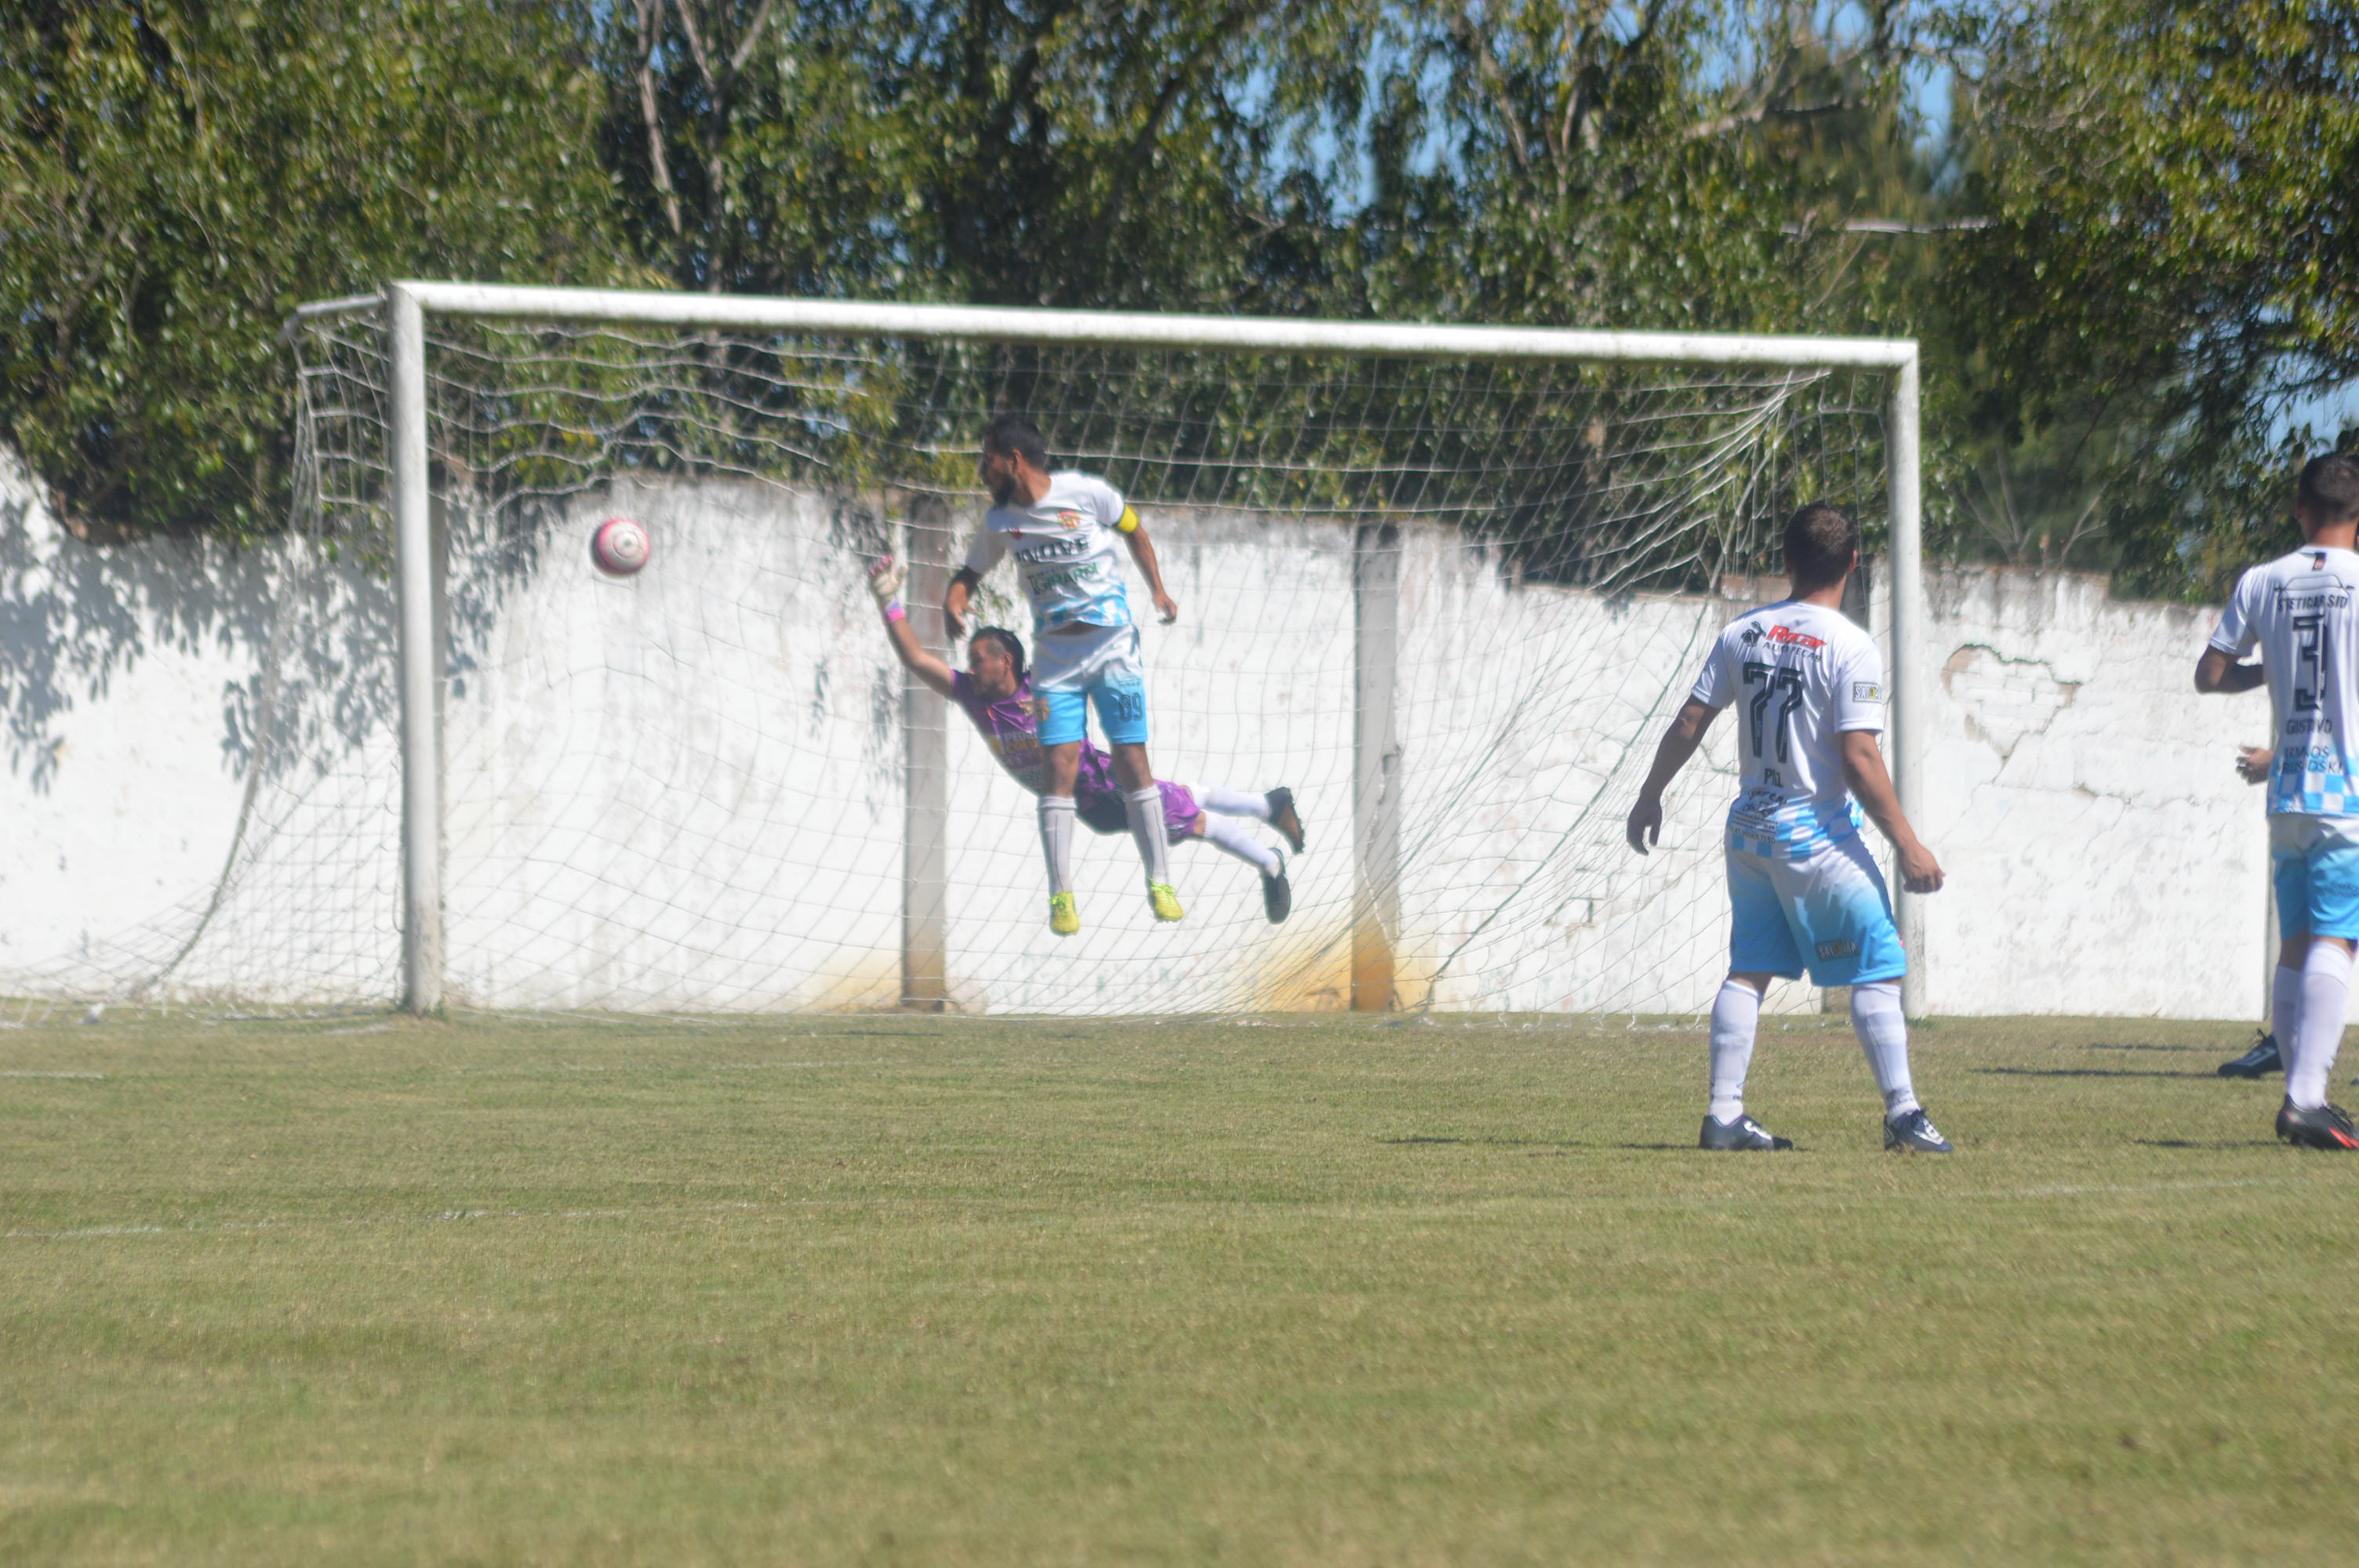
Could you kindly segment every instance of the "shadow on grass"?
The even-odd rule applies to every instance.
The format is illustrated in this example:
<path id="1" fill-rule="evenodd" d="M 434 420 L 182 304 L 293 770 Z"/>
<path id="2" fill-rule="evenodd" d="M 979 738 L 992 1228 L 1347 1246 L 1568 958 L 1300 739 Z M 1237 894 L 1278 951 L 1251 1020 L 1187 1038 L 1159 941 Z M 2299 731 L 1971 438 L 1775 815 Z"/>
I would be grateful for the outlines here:
<path id="1" fill-rule="evenodd" d="M 2222 1152 L 2276 1146 L 2277 1141 L 2273 1138 L 2257 1138 L 2232 1141 L 2210 1141 L 2136 1138 L 2130 1141 L 2140 1146 L 2169 1150 Z"/>
<path id="2" fill-rule="evenodd" d="M 1777 1153 L 1800 1153 L 1810 1152 L 1810 1146 L 1796 1143 L 1788 1151 L 1740 1150 L 1702 1150 L 1693 1141 L 1675 1143 L 1655 1142 L 1624 1142 L 1611 1147 L 1628 1152 L 1652 1152 L 1690 1153 L 1706 1153 L 1715 1155 L 1747 1155 Z"/>
<path id="3" fill-rule="evenodd" d="M 2059 1069 L 2039 1069 L 2021 1067 L 1996 1066 L 1971 1068 L 1973 1073 L 1988 1076 L 2028 1076 L 2046 1078 L 2162 1078 L 2209 1079 L 2216 1076 L 2212 1073 L 2145 1069 L 2075 1068 Z"/>
<path id="4" fill-rule="evenodd" d="M 1584 1149 L 1591 1146 L 1576 1141 L 1501 1137 L 1477 1138 L 1423 1135 L 1376 1138 L 1380 1144 L 1397 1147 L 1423 1146 L 1453 1146 L 1521 1148 L 1538 1152 L 1552 1152 Z"/>
<path id="5" fill-rule="evenodd" d="M 2163 1044 L 2093 1043 L 2077 1047 L 2083 1051 L 2103 1051 L 2172 1053 L 2211 1054 L 2231 1047 L 2195 1045 L 2172 1045 Z"/>

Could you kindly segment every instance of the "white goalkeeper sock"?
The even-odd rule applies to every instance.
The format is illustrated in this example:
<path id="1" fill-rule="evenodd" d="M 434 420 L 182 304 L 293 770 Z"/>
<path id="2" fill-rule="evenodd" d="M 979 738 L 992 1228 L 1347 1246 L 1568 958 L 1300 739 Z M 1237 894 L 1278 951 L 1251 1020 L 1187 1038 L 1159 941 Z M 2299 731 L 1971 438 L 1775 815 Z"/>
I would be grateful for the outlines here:
<path id="1" fill-rule="evenodd" d="M 1217 820 L 1208 814 L 1201 818 L 1201 836 L 1205 841 L 1228 853 L 1253 865 L 1266 876 L 1276 875 L 1282 863 L 1276 850 L 1264 845 L 1243 827 Z"/>
<path id="2" fill-rule="evenodd" d="M 1267 821 L 1272 816 L 1266 795 L 1231 790 L 1223 786 L 1191 784 L 1187 786 L 1200 806 L 1207 810 L 1232 816 L 1241 816 Z"/>
<path id="3" fill-rule="evenodd" d="M 2313 940 L 2302 969 L 2294 1051 L 2287 1058 L 2287 1098 L 2297 1108 L 2312 1109 L 2327 1104 L 2327 1086 L 2339 1049 L 2344 1025 L 2354 955 L 2336 940 Z"/>
<path id="4" fill-rule="evenodd" d="M 1750 985 L 1731 977 L 1723 982 L 1712 1009 L 1710 1036 L 1710 1116 L 1726 1125 L 1744 1114 L 1744 1087 L 1755 1044 L 1763 995 Z"/>
<path id="5" fill-rule="evenodd" d="M 1071 883 L 1072 845 L 1076 809 L 1073 796 L 1041 795 L 1038 803 L 1039 831 L 1051 896 L 1069 891 Z"/>
<path id="6" fill-rule="evenodd" d="M 1169 842 L 1160 788 L 1152 786 L 1143 790 L 1125 793 L 1124 798 L 1128 827 L 1141 855 L 1148 884 L 1169 885 Z"/>
<path id="7" fill-rule="evenodd" d="M 1853 1024 L 1884 1099 L 1887 1119 L 1919 1107 L 1911 1080 L 1905 1021 L 1898 981 L 1886 980 L 1851 988 L 1851 1014 Z"/>
<path id="8" fill-rule="evenodd" d="M 2298 966 L 2288 966 L 2281 963 L 2275 969 L 2272 977 L 2270 1029 L 2277 1043 L 2281 1063 L 2289 1064 L 2292 1059 L 2302 984 L 2302 968 Z"/>

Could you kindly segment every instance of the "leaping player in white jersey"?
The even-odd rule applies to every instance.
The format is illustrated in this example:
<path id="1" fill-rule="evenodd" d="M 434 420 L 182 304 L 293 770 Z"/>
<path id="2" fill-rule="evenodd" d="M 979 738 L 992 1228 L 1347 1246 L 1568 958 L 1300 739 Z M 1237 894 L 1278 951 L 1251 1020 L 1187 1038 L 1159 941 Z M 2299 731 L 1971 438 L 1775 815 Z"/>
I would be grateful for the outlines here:
<path id="1" fill-rule="evenodd" d="M 1943 871 L 1904 817 L 1875 740 L 1884 724 L 1884 667 L 1874 641 L 1840 611 L 1844 587 L 1858 560 L 1860 532 L 1851 516 L 1831 503 L 1801 506 L 1787 523 L 1783 541 L 1793 596 L 1735 619 L 1721 633 L 1690 695 L 1667 732 L 1625 827 L 1630 845 L 1643 854 L 1660 837 L 1663 794 L 1723 708 L 1740 703 L 1741 793 L 1727 816 L 1726 864 L 1733 914 L 1730 970 L 1712 1009 L 1710 1101 L 1699 1141 L 1706 1151 L 1765 1151 L 1792 1148 L 1745 1113 L 1743 1093 L 1765 992 L 1771 978 L 1797 979 L 1807 969 L 1816 985 L 1851 987 L 1851 1020 L 1885 1100 L 1884 1146 L 1894 1151 L 1951 1152 L 1914 1095 L 1898 983 L 1908 965 L 1884 880 L 1859 834 L 1861 806 L 1893 844 L 1905 887 L 1914 893 L 1939 890 Z"/>
<path id="2" fill-rule="evenodd" d="M 2234 693 L 2268 686 L 2275 739 L 2267 783 L 2273 888 L 2283 941 L 2272 983 L 2272 1031 L 2285 1057 L 2286 1097 L 2275 1120 L 2277 1136 L 2300 1147 L 2359 1150 L 2359 1132 L 2346 1110 L 2327 1102 L 2326 1089 L 2345 1023 L 2354 942 L 2359 942 L 2359 741 L 2352 728 L 2359 722 L 2359 460 L 2332 455 L 2310 460 L 2299 476 L 2293 514 L 2307 540 L 2302 548 L 2244 573 L 2194 673 L 2199 693 Z M 2258 646 L 2260 665 L 2237 662 Z"/>
<path id="3" fill-rule="evenodd" d="M 973 588 L 1007 555 L 1014 554 L 1035 615 L 1032 687 L 1046 773 L 1038 815 L 1050 891 L 1050 925 L 1060 935 L 1079 931 L 1079 916 L 1071 885 L 1076 791 L 1089 707 L 1095 706 L 1130 830 L 1145 867 L 1148 902 L 1157 921 L 1178 922 L 1184 914 L 1170 879 L 1164 804 L 1146 752 L 1148 730 L 1140 637 L 1131 618 L 1117 540 L 1143 571 L 1163 622 L 1175 622 L 1179 607 L 1166 590 L 1152 545 L 1134 508 L 1105 481 L 1075 471 L 1049 472 L 1044 438 L 1027 416 L 1011 411 L 994 417 L 981 438 L 980 474 L 994 501 L 944 598 L 945 624 L 951 638 L 962 637 Z"/>

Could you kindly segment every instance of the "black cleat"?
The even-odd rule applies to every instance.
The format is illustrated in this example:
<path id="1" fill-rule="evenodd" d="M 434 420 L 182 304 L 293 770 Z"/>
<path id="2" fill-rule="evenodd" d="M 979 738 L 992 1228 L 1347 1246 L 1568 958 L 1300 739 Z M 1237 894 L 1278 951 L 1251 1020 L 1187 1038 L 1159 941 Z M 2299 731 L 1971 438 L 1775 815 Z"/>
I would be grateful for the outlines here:
<path id="1" fill-rule="evenodd" d="M 2295 1108 L 2288 1100 L 2282 1105 L 2276 1119 L 2276 1134 L 2282 1140 L 2297 1147 L 2328 1150 L 2359 1150 L 2359 1129 L 2355 1129 L 2350 1114 L 2339 1107 L 2329 1105 L 2307 1109 Z"/>
<path id="2" fill-rule="evenodd" d="M 2251 1048 L 2241 1056 L 2220 1065 L 2216 1071 L 2221 1077 L 2253 1079 L 2284 1072 L 2284 1063 L 2275 1036 L 2272 1033 L 2260 1032 Z"/>
<path id="3" fill-rule="evenodd" d="M 1708 1114 L 1702 1121 L 1699 1146 L 1702 1150 L 1722 1152 L 1772 1151 L 1788 1150 L 1795 1147 L 1790 1140 L 1771 1134 L 1748 1114 L 1741 1113 L 1734 1122 L 1723 1122 Z"/>
<path id="4" fill-rule="evenodd" d="M 1266 915 L 1271 925 L 1282 924 L 1290 914 L 1291 903 L 1290 887 L 1282 860 L 1277 872 L 1263 874 L 1262 881 Z"/>
<path id="5" fill-rule="evenodd" d="M 1266 793 L 1266 799 L 1270 812 L 1269 824 L 1287 842 L 1292 851 L 1299 854 L 1306 848 L 1304 829 L 1298 815 L 1290 788 L 1281 786 Z"/>
<path id="6" fill-rule="evenodd" d="M 1887 1151 L 1945 1153 L 1952 1152 L 1952 1145 L 1940 1134 L 1922 1108 L 1911 1109 L 1886 1121 L 1883 1144 Z"/>

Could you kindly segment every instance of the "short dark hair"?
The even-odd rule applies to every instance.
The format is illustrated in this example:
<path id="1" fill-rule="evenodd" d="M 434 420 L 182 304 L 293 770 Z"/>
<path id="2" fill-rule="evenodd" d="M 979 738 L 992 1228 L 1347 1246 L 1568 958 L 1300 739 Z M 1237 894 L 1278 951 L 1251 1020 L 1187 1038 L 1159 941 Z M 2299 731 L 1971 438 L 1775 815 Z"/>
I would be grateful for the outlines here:
<path id="1" fill-rule="evenodd" d="M 2338 454 L 2329 454 L 2311 459 L 2300 471 L 2297 496 L 2314 524 L 2340 524 L 2359 515 L 2359 460 Z"/>
<path id="2" fill-rule="evenodd" d="M 982 439 L 983 449 L 989 453 L 1017 458 L 1044 471 L 1049 463 L 1044 438 L 1028 415 L 1017 410 L 1006 410 L 994 416 L 985 428 Z"/>
<path id="3" fill-rule="evenodd" d="M 1861 546 L 1859 524 L 1843 508 L 1829 502 L 1817 501 L 1800 506 L 1787 521 L 1784 530 L 1784 549 L 1788 573 L 1799 583 L 1823 585 L 1842 577 Z"/>
<path id="4" fill-rule="evenodd" d="M 1017 636 L 1010 630 L 995 626 L 986 626 L 976 629 L 970 643 L 991 643 L 1000 647 L 1012 661 L 1016 680 L 1024 681 L 1027 671 L 1025 648 Z"/>

